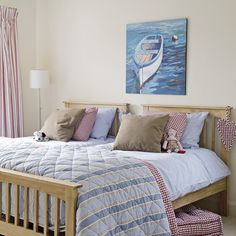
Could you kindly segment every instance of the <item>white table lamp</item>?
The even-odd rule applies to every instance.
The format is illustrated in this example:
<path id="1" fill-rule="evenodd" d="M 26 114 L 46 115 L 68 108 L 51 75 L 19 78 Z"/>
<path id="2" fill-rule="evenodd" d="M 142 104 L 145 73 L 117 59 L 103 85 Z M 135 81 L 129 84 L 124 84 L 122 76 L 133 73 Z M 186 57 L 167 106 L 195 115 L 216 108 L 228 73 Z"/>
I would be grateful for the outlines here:
<path id="1" fill-rule="evenodd" d="M 49 74 L 47 70 L 31 70 L 30 73 L 30 87 L 34 89 L 38 89 L 38 93 L 39 111 L 39 129 L 41 129 L 41 102 L 40 89 L 43 88 L 47 88 L 49 85 Z"/>

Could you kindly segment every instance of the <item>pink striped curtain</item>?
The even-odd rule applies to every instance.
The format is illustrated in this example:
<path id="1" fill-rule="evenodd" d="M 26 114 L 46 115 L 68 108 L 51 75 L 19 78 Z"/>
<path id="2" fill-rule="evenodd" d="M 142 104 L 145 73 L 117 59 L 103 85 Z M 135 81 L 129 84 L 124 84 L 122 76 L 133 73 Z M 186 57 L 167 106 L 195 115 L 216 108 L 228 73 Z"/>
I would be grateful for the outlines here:
<path id="1" fill-rule="evenodd" d="M 23 136 L 23 120 L 22 97 L 22 93 L 20 73 L 19 66 L 18 51 L 17 44 L 17 16 L 18 14 L 17 9 L 4 7 L 0 7 L 0 136 L 13 137 L 18 137 Z"/>

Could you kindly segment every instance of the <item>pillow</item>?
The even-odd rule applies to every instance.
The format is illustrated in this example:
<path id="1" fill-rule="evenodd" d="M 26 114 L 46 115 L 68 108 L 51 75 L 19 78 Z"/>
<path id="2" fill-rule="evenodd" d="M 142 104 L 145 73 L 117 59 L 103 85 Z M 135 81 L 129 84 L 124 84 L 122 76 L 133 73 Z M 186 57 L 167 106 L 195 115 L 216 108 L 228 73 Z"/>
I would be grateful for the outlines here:
<path id="1" fill-rule="evenodd" d="M 115 108 L 99 108 L 97 113 L 96 120 L 94 125 L 90 136 L 93 138 L 98 139 L 106 139 L 106 138 L 115 116 L 116 110 Z"/>
<path id="2" fill-rule="evenodd" d="M 69 141 L 72 137 L 75 130 L 75 129 L 83 117 L 85 109 L 71 109 L 67 110 L 58 110 L 54 112 L 48 117 L 43 126 L 41 130 L 43 132 L 51 139 L 52 139 L 60 141 Z"/>
<path id="3" fill-rule="evenodd" d="M 166 136 L 170 129 L 172 129 L 176 130 L 176 137 L 179 142 L 183 134 L 187 124 L 187 117 L 186 113 L 169 113 L 169 119 L 166 126 L 165 130 L 165 134 Z"/>
<path id="4" fill-rule="evenodd" d="M 98 109 L 94 107 L 95 108 L 86 108 L 85 113 L 80 123 L 73 136 L 73 139 L 76 140 L 82 141 L 86 141 L 88 140 L 90 135 L 92 131 L 93 126 L 95 122 Z"/>
<path id="5" fill-rule="evenodd" d="M 204 124 L 206 117 L 207 119 L 208 113 L 209 112 L 199 112 L 195 113 L 191 113 L 187 114 L 187 125 L 182 137 L 180 141 L 183 147 L 186 148 L 198 148 L 199 146 L 200 137 Z"/>
<path id="6" fill-rule="evenodd" d="M 115 114 L 115 115 L 110 129 L 108 133 L 109 136 L 111 136 L 115 137 L 117 135 L 120 124 L 119 119 L 119 112 L 117 108 Z"/>
<path id="7" fill-rule="evenodd" d="M 143 115 L 162 115 L 169 115 L 169 119 L 165 128 L 165 132 L 164 137 L 165 139 L 168 132 L 171 128 L 177 131 L 176 136 L 176 137 L 179 142 L 183 134 L 187 124 L 187 117 L 186 113 L 181 113 L 173 112 L 167 113 L 169 112 L 148 112 Z"/>
<path id="8" fill-rule="evenodd" d="M 117 109 L 114 120 L 113 121 L 112 125 L 109 131 L 108 135 L 111 136 L 115 137 L 117 134 L 119 130 L 120 125 L 122 121 L 122 116 L 126 115 L 130 115 L 132 113 L 123 112 L 119 112 L 119 110 Z"/>
<path id="9" fill-rule="evenodd" d="M 126 116 L 132 115 L 132 113 L 128 112 L 120 112 L 119 115 L 119 123 L 121 124 L 123 117 Z"/>
<path id="10" fill-rule="evenodd" d="M 135 151 L 156 152 L 161 152 L 161 144 L 160 144 L 163 134 L 168 118 L 168 116 L 142 116 L 131 115 L 122 117 L 122 122 L 117 136 L 115 142 L 113 146 L 113 150 L 126 150 Z"/>

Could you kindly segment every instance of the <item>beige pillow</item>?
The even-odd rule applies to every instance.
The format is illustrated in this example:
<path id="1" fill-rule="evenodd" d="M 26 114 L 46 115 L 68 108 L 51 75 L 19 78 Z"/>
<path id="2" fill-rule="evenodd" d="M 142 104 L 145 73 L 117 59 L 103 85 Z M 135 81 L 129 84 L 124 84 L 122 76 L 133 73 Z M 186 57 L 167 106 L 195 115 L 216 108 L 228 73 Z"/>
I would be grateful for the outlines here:
<path id="1" fill-rule="evenodd" d="M 65 110 L 58 110 L 54 112 L 48 117 L 43 126 L 41 130 L 43 132 L 51 139 L 57 140 L 60 141 L 69 141 L 72 137 L 76 128 L 82 119 L 85 111 L 85 109 L 69 109 Z"/>
<path id="2" fill-rule="evenodd" d="M 136 151 L 157 152 L 161 152 L 161 141 L 166 124 L 169 116 L 138 116 L 132 115 L 123 117 L 123 119 L 117 136 L 113 148 L 115 150 L 125 150 Z"/>

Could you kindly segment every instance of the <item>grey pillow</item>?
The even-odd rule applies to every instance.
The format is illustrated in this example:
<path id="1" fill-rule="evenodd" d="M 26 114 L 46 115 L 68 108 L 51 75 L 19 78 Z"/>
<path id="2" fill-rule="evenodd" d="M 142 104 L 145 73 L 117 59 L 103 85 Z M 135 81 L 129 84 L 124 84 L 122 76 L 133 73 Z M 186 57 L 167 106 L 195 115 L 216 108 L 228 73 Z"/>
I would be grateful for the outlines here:
<path id="1" fill-rule="evenodd" d="M 66 110 L 58 110 L 54 112 L 48 117 L 43 126 L 41 130 L 43 132 L 51 139 L 52 139 L 60 141 L 69 141 L 72 137 L 74 133 L 76 127 L 78 126 L 84 115 L 85 109 L 68 109 Z"/>
<path id="2" fill-rule="evenodd" d="M 203 127 L 204 127 L 204 123 L 208 115 L 208 112 L 194 112 L 196 113 L 191 113 L 187 114 L 187 123 L 186 128 L 180 141 L 183 147 L 186 148 L 199 148 L 200 135 L 201 135 Z"/>
<path id="3" fill-rule="evenodd" d="M 123 117 L 123 119 L 112 150 L 127 150 L 134 151 L 157 152 L 161 152 L 161 141 L 166 124 L 169 116 L 155 116 L 157 115 L 149 116 L 139 116 L 132 115 Z"/>

